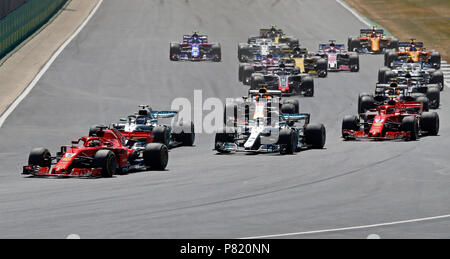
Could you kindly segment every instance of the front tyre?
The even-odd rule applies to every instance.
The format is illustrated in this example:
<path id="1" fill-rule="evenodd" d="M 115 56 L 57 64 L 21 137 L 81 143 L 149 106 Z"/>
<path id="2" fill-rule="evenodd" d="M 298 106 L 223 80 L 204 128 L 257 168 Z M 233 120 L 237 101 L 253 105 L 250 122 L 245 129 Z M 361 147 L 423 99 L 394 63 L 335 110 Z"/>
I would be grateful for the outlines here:
<path id="1" fill-rule="evenodd" d="M 321 149 L 324 147 L 326 140 L 326 130 L 324 125 L 322 124 L 307 124 L 305 128 L 305 140 L 306 144 L 311 146 L 312 148 L 317 149 Z"/>
<path id="2" fill-rule="evenodd" d="M 145 166 L 158 170 L 164 170 L 167 166 L 169 157 L 168 154 L 168 149 L 166 145 L 159 143 L 150 143 L 148 144 L 147 144 L 143 153 L 144 162 Z"/>
<path id="3" fill-rule="evenodd" d="M 117 169 L 116 155 L 111 151 L 109 150 L 100 150 L 95 154 L 93 162 L 93 168 L 101 168 L 101 173 L 102 177 L 109 178 L 113 176 L 116 173 Z"/>

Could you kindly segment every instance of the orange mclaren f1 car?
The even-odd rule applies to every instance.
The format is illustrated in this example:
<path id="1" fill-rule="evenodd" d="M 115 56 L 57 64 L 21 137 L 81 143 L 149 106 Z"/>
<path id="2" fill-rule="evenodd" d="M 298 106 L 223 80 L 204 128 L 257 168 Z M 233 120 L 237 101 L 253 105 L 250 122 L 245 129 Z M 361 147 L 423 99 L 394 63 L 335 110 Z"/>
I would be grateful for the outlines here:
<path id="1" fill-rule="evenodd" d="M 423 47 L 423 42 L 416 42 L 414 38 L 409 42 L 400 42 L 397 49 L 386 52 L 384 58 L 385 62 L 385 66 L 392 67 L 394 63 L 403 63 L 407 62 L 409 63 L 420 62 L 425 63 L 434 68 L 440 68 L 441 60 L 441 56 L 439 52 L 431 50 L 428 50 Z"/>
<path id="2" fill-rule="evenodd" d="M 377 54 L 385 52 L 386 49 L 396 49 L 398 46 L 398 39 L 393 37 L 389 37 L 384 34 L 384 30 L 373 27 L 372 29 L 360 29 L 360 37 L 348 37 L 348 51 L 355 52 L 364 53 L 368 53 Z"/>

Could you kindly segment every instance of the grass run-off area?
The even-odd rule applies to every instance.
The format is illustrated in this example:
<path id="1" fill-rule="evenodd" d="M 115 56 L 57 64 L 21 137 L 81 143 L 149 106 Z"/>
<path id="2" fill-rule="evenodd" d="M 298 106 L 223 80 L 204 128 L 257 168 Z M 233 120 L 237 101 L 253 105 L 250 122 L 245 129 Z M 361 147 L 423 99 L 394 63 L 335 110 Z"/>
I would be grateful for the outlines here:
<path id="1" fill-rule="evenodd" d="M 350 6 L 366 17 L 385 28 L 401 41 L 407 41 L 413 37 L 418 41 L 423 41 L 426 48 L 438 50 L 444 59 L 450 62 L 450 0 L 345 0 Z"/>

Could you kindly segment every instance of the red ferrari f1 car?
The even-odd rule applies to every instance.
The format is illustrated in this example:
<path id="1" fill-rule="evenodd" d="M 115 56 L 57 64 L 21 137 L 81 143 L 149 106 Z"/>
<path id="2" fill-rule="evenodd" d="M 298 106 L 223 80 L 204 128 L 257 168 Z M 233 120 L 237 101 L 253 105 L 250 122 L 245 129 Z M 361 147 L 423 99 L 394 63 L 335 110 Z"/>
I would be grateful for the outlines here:
<path id="1" fill-rule="evenodd" d="M 366 139 L 391 140 L 395 139 L 414 140 L 425 134 L 430 135 L 437 135 L 439 131 L 439 115 L 435 112 L 423 112 L 423 103 L 419 102 L 408 102 L 395 99 L 389 101 L 385 104 L 379 106 L 364 113 L 359 116 L 345 116 L 342 123 L 342 135 L 345 140 L 360 139 Z"/>
<path id="2" fill-rule="evenodd" d="M 133 149 L 128 146 L 125 139 L 120 132 L 115 129 L 110 129 L 105 126 L 98 126 L 98 130 L 95 135 L 87 137 L 82 137 L 76 141 L 72 141 L 72 145 L 62 146 L 60 151 L 54 158 L 46 148 L 36 148 L 31 151 L 28 161 L 28 165 L 23 167 L 23 174 L 35 176 L 53 176 L 68 177 L 72 176 L 85 177 L 111 177 L 117 173 L 125 173 L 132 170 L 141 170 L 150 168 L 158 170 L 164 170 L 168 163 L 168 149 L 166 145 L 158 143 L 152 143 L 148 144 L 142 149 Z"/>

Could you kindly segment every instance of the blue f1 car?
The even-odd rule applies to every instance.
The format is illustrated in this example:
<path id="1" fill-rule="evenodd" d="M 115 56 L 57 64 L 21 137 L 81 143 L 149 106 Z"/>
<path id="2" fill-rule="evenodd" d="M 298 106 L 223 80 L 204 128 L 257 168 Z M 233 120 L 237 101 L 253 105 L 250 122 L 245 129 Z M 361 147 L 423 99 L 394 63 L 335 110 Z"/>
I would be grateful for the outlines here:
<path id="1" fill-rule="evenodd" d="M 183 60 L 194 61 L 208 61 L 221 62 L 221 48 L 220 43 L 209 43 L 206 35 L 199 35 L 196 31 L 191 35 L 184 35 L 182 43 L 174 42 L 170 43 L 170 60 L 175 61 Z"/>

